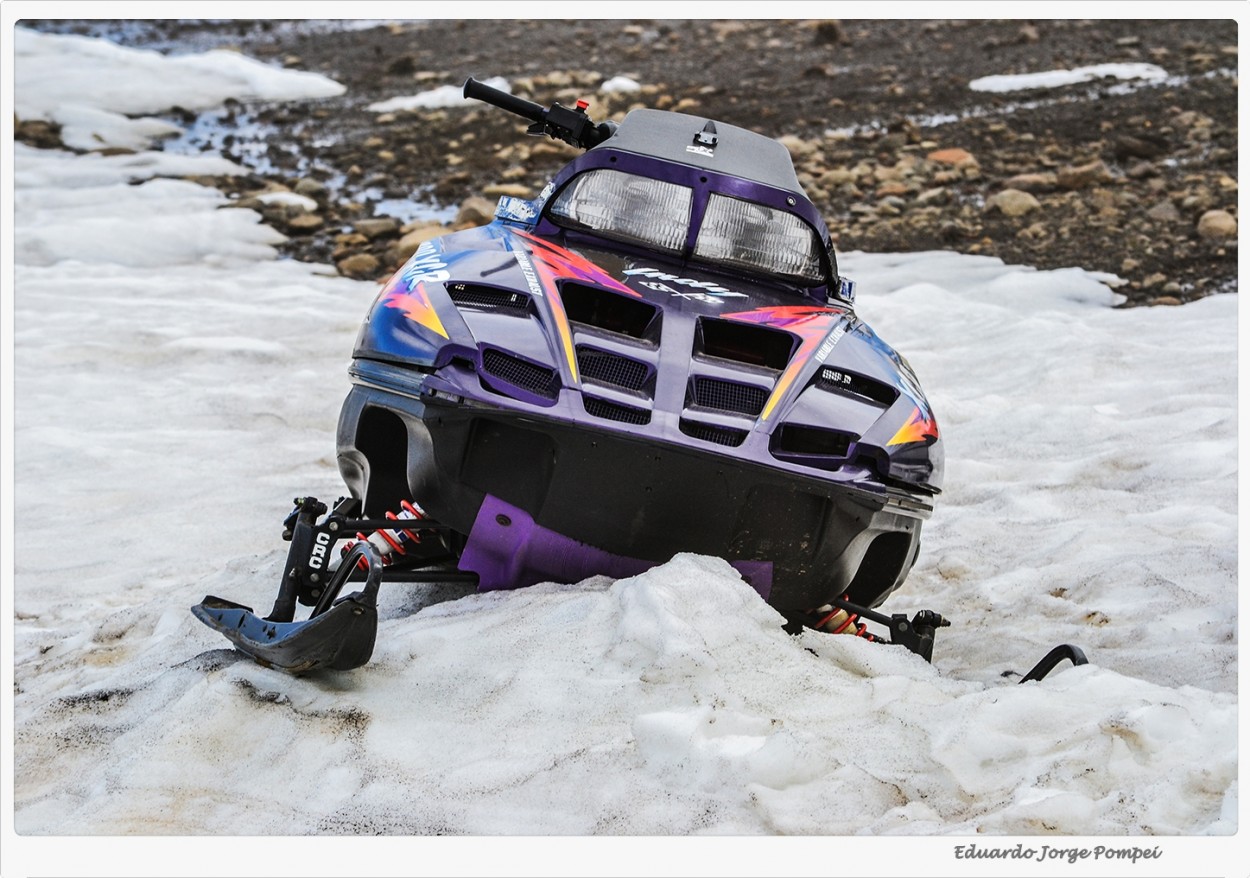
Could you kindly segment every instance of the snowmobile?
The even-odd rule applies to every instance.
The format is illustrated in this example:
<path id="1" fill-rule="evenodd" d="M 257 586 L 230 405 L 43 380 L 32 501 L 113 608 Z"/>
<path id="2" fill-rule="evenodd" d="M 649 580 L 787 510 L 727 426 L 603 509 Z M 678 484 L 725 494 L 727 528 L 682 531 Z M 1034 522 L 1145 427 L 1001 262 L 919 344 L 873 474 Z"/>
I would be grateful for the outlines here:
<path id="1" fill-rule="evenodd" d="M 855 314 L 855 283 L 841 275 L 828 228 L 798 181 L 789 152 L 780 142 L 731 124 L 674 112 L 635 108 L 620 123 L 592 121 L 585 102 L 545 107 L 469 78 L 463 93 L 529 120 L 529 130 L 583 150 L 532 200 L 501 197 L 492 223 L 427 242 L 386 282 L 358 333 L 337 432 L 337 461 L 349 494 L 331 508 L 311 497 L 297 499 L 282 534 L 291 543 L 277 601 L 266 619 L 241 605 L 209 595 L 192 612 L 260 662 L 294 672 L 354 668 L 370 660 L 377 632 L 376 596 L 382 581 L 466 581 L 486 590 L 634 575 L 685 551 L 722 557 L 796 630 L 804 625 L 879 640 L 863 620 L 885 625 L 889 638 L 930 660 L 935 630 L 949 623 L 934 612 L 887 616 L 873 610 L 901 585 L 918 558 L 922 528 L 943 486 L 943 444 L 934 413 L 911 366 Z M 294 621 L 296 602 L 313 608 L 308 620 Z M 363 581 L 363 588 L 340 599 L 345 583 Z"/>

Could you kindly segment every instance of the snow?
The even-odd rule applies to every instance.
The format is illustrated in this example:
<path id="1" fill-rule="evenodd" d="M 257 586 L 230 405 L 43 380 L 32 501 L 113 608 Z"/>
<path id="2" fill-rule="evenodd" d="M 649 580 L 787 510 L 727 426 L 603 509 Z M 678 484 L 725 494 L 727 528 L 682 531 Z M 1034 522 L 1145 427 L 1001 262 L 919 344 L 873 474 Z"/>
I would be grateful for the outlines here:
<path id="1" fill-rule="evenodd" d="M 370 104 L 367 109 L 377 112 L 391 112 L 424 109 L 447 108 L 463 108 L 471 106 L 478 102 L 463 97 L 463 84 L 459 85 L 445 85 L 410 96 L 399 96 L 383 101 Z M 482 81 L 483 84 L 504 92 L 511 93 L 511 87 L 507 80 L 501 77 L 494 77 Z"/>
<path id="2" fill-rule="evenodd" d="M 231 172 L 219 157 L 73 155 L 14 146 L 13 331 L 13 557 L 0 593 L 14 661 L 3 690 L 14 722 L 4 765 L 6 854 L 40 874 L 173 874 L 223 860 L 215 836 L 464 834 L 514 837 L 493 852 L 452 845 L 401 849 L 397 863 L 451 873 L 636 874 L 673 846 L 557 847 L 517 836 L 715 836 L 714 845 L 682 848 L 715 874 L 776 873 L 778 849 L 728 836 L 913 836 L 907 839 L 836 839 L 785 850 L 783 872 L 825 875 L 833 858 L 946 875 L 955 843 L 1162 847 L 1174 872 L 1187 836 L 1205 836 L 1246 862 L 1238 830 L 1236 295 L 1215 296 L 1180 308 L 1118 310 L 1105 278 L 1077 268 L 1048 272 L 955 253 L 840 254 L 844 271 L 859 282 L 859 313 L 910 360 L 928 390 L 946 441 L 948 475 L 916 569 L 886 610 L 938 609 L 955 622 L 939 634 L 932 666 L 903 650 L 820 633 L 786 636 L 777 617 L 723 560 L 684 555 L 636 577 L 465 596 L 451 587 L 384 588 L 375 660 L 358 671 L 297 679 L 241 659 L 187 611 L 208 592 L 267 607 L 283 567 L 279 525 L 295 495 L 338 496 L 333 434 L 354 336 L 378 286 L 273 256 L 278 234 L 216 191 L 177 177 Z M 185 106 L 233 91 L 235 67 L 202 56 L 124 62 L 107 46 L 32 38 L 17 28 L 20 112 L 51 113 L 61 100 L 59 78 L 29 79 L 27 70 L 58 70 L 72 50 L 84 82 L 162 79 L 161 101 Z M 360 847 L 242 842 L 228 855 L 314 875 L 359 867 Z M 1058 642 L 1081 644 L 1091 662 L 1021 686 L 1003 672 L 1023 672 Z M 159 856 L 136 857 L 137 836 L 186 837 Z M 256 97 L 281 100 L 286 84 L 258 77 Z M 79 97 L 119 113 L 109 92 Z M 205 72 L 188 81 L 182 58 Z"/>
<path id="3" fill-rule="evenodd" d="M 228 98 L 240 100 L 263 97 L 272 100 L 325 97 L 343 94 L 344 87 L 316 73 L 278 69 L 232 51 L 219 50 L 169 58 L 157 52 L 123 47 L 102 40 L 72 35 L 42 34 L 23 28 L 14 29 L 15 71 L 15 111 L 21 119 L 40 118 L 63 125 L 62 138 L 66 146 L 87 150 L 109 146 L 141 149 L 154 137 L 177 134 L 180 129 L 169 123 L 149 118 L 131 119 L 127 116 L 164 112 L 178 105 L 191 111 L 216 106 Z"/>
<path id="4" fill-rule="evenodd" d="M 1061 69 L 1025 74 L 988 76 L 973 80 L 968 84 L 973 91 L 994 92 L 1007 92 L 1034 89 L 1049 89 L 1098 79 L 1111 78 L 1122 80 L 1144 80 L 1157 83 L 1168 78 L 1167 71 L 1156 65 L 1144 63 L 1106 63 L 1067 70 Z"/>
<path id="5" fill-rule="evenodd" d="M 642 87 L 637 81 L 625 76 L 614 76 L 605 81 L 600 87 L 600 91 L 606 93 L 630 93 L 640 91 Z"/>

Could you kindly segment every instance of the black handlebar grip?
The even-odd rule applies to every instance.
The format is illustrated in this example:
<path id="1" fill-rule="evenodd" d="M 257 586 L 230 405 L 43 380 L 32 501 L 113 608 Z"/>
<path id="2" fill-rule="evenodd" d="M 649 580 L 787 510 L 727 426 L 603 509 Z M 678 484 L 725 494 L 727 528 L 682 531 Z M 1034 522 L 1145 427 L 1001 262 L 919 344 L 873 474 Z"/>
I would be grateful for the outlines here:
<path id="1" fill-rule="evenodd" d="M 469 76 L 463 87 L 464 98 L 479 100 L 491 104 L 535 122 L 542 122 L 546 111 L 541 105 L 515 96 L 487 85 Z"/>

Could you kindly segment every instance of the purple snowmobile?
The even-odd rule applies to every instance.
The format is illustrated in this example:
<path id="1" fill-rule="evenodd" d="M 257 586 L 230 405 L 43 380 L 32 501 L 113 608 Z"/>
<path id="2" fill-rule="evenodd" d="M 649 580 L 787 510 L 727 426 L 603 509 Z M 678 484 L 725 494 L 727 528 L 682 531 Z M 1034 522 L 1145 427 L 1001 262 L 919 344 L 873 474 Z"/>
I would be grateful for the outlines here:
<path id="1" fill-rule="evenodd" d="M 872 610 L 900 587 L 918 557 L 921 529 L 943 484 L 943 447 L 934 414 L 911 367 L 854 313 L 854 284 L 840 275 L 828 228 L 798 182 L 787 148 L 771 138 L 730 125 L 672 112 L 635 109 L 619 124 L 592 122 L 585 104 L 544 107 L 469 79 L 463 93 L 529 119 L 529 134 L 550 136 L 583 150 L 531 201 L 502 197 L 492 223 L 425 243 L 385 285 L 359 331 L 337 434 L 337 460 L 350 495 L 331 508 L 311 497 L 298 498 L 284 526 L 290 550 L 274 609 L 263 620 L 246 607 L 210 595 L 192 612 L 261 663 L 293 672 L 355 668 L 370 660 L 377 630 L 376 596 L 382 581 L 468 582 L 483 590 L 634 575 L 685 551 L 722 557 L 796 630 L 806 626 L 902 644 L 930 660 L 935 630 L 949 623 L 933 612 L 887 616 Z M 296 602 L 313 607 L 309 619 L 294 622 Z M 1072 646 L 1049 662 L 1083 659 Z M 887 636 L 870 634 L 864 619 L 886 626 Z M 361 590 L 339 597 L 346 582 L 361 582 Z"/>

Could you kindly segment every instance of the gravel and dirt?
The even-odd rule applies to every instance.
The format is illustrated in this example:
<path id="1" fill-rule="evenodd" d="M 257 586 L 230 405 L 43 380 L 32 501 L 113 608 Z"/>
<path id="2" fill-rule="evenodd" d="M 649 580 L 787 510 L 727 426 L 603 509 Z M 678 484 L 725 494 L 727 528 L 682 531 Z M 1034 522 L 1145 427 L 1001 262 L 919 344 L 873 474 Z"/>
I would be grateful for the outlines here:
<path id="1" fill-rule="evenodd" d="M 827 218 L 839 251 L 956 250 L 1044 268 L 1075 266 L 1106 273 L 1128 305 L 1174 305 L 1237 288 L 1237 30 L 1235 21 L 915 20 L 791 21 L 451 20 L 372 24 L 269 21 L 23 21 L 41 30 L 101 34 L 128 45 L 180 52 L 229 47 L 277 65 L 323 73 L 348 87 L 341 97 L 276 105 L 233 103 L 207 120 L 173 107 L 169 114 L 190 132 L 166 149 L 216 149 L 251 169 L 249 176 L 213 180 L 240 205 L 254 207 L 290 238 L 282 249 L 294 258 L 333 263 L 350 276 L 382 280 L 433 234 L 486 221 L 498 194 L 534 195 L 573 153 L 571 146 L 524 136 L 524 121 L 488 106 L 378 112 L 370 104 L 476 78 L 504 76 L 516 94 L 543 104 L 588 99 L 592 117 L 618 119 L 636 105 L 672 109 L 758 130 L 788 145 L 805 188 Z M 1156 64 L 1168 77 L 1155 83 L 1103 79 L 1053 88 L 1001 93 L 972 90 L 968 83 L 980 77 L 1110 64 Z M 17 138 L 39 146 L 57 146 L 57 131 L 45 123 L 17 120 Z M 287 188 L 316 200 L 316 209 L 256 201 L 255 194 Z M 604 82 L 621 75 L 641 84 L 639 90 L 604 92 Z"/>

